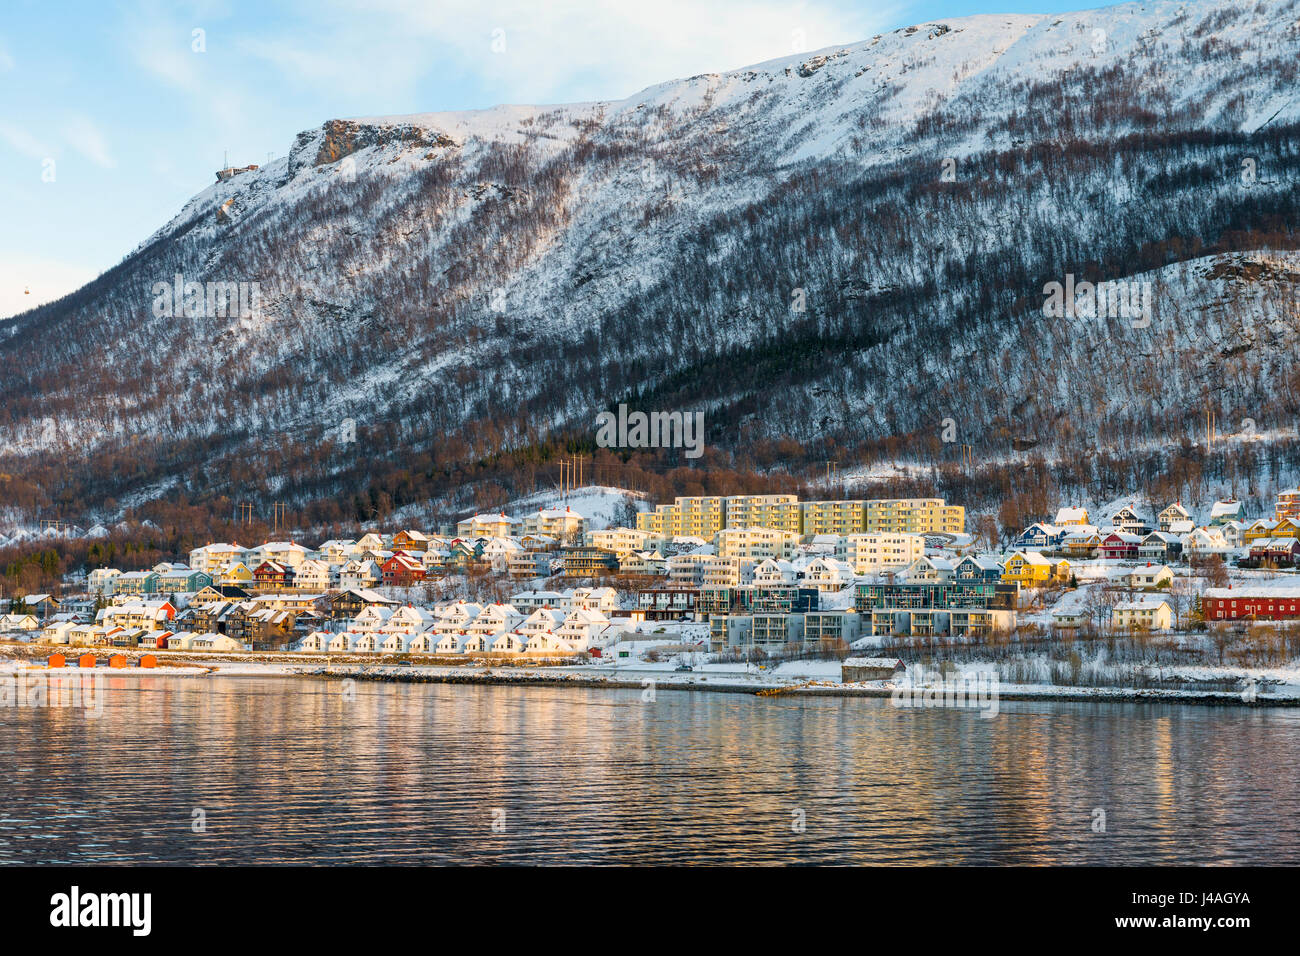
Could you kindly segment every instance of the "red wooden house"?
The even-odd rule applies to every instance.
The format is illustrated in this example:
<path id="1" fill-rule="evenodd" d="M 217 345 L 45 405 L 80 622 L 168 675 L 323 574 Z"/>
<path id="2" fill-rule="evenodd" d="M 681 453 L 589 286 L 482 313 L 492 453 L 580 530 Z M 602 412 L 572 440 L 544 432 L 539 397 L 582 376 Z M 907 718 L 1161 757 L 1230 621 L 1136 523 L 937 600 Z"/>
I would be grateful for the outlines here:
<path id="1" fill-rule="evenodd" d="M 1300 556 L 1300 541 L 1294 538 L 1275 537 L 1256 540 L 1250 548 L 1248 563 L 1256 567 L 1265 562 L 1269 562 L 1278 567 L 1287 567 L 1296 565 L 1298 556 Z"/>
<path id="2" fill-rule="evenodd" d="M 396 553 L 381 565 L 382 581 L 385 586 L 410 586 L 425 579 L 425 569 L 422 563 L 409 555 L 402 553 Z"/>
<path id="3" fill-rule="evenodd" d="M 1300 619 L 1300 587 L 1290 583 L 1276 584 L 1245 585 L 1238 588 L 1208 588 L 1200 599 L 1204 620 L 1208 623 L 1249 619 L 1275 621 Z"/>
<path id="4" fill-rule="evenodd" d="M 253 573 L 258 587 L 263 590 L 280 590 L 291 586 L 293 581 L 293 572 L 285 566 L 273 561 L 264 561 L 255 568 Z"/>
<path id="5" fill-rule="evenodd" d="M 1136 534 L 1116 531 L 1112 533 L 1103 539 L 1101 546 L 1102 557 L 1108 559 L 1118 559 L 1137 560 L 1139 556 L 1139 550 L 1143 539 Z"/>

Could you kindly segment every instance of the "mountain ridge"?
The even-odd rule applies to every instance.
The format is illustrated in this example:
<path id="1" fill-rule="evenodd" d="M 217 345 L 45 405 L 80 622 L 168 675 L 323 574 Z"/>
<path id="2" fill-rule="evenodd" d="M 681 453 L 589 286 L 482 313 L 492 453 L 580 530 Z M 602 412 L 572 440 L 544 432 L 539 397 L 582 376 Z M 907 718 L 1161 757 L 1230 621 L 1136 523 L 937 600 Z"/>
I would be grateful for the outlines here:
<path id="1" fill-rule="evenodd" d="M 735 70 L 657 84 L 619 101 L 328 121 L 297 136 L 289 156 L 205 188 L 119 265 L 66 299 L 0 323 L 0 469 L 25 484 L 15 495 L 27 508 L 108 511 L 107 502 L 283 495 L 302 503 L 371 491 L 415 470 L 406 494 L 440 494 L 473 475 L 474 462 L 590 445 L 595 414 L 624 400 L 706 411 L 714 425 L 704 467 L 797 472 L 824 456 L 868 461 L 901 444 L 938 467 L 954 459 L 939 423 L 960 418 L 961 441 L 992 457 L 1021 433 L 1037 436 L 1038 452 L 1068 462 L 1086 449 L 1194 439 L 1205 401 L 1226 418 L 1293 416 L 1294 296 L 1209 278 L 1219 266 L 1292 274 L 1296 233 L 1298 4 L 1160 3 L 1060 14 L 959 17 Z M 1160 287 L 1154 331 L 1036 326 L 1045 284 L 1071 273 L 1092 281 L 1147 280 Z M 155 316 L 153 288 L 180 275 L 185 282 L 258 284 L 258 316 Z M 1240 337 L 1280 351 L 1268 356 L 1221 342 L 1214 396 L 1190 368 L 1202 360 L 1187 316 L 1219 336 L 1213 308 L 1240 310 Z M 1067 369 L 1093 369 L 1114 386 L 1083 398 Z M 338 441 L 341 422 L 359 424 L 357 444 Z M 39 340 L 44 362 L 27 360 Z"/>

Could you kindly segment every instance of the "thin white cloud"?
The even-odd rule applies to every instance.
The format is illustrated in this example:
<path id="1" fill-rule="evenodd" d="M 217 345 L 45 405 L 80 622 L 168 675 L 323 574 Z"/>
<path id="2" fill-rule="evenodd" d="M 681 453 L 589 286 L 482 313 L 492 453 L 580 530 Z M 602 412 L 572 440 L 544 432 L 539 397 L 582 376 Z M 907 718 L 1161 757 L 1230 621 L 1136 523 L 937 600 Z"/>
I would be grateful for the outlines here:
<path id="1" fill-rule="evenodd" d="M 136 64 L 171 87 L 186 92 L 197 92 L 200 88 L 199 66 L 206 53 L 196 53 L 192 48 L 192 29 L 155 11 L 140 9 L 125 20 L 123 33 L 125 45 Z"/>
<path id="2" fill-rule="evenodd" d="M 655 83 L 705 72 L 715 72 L 864 38 L 895 19 L 903 5 L 892 1 L 852 5 L 810 1 L 799 4 L 772 0 L 716 0 L 704 8 L 689 0 L 666 0 L 594 3 L 577 0 L 553 0 L 543 5 L 521 0 L 446 0 L 435 4 L 414 0 L 331 0 L 312 5 L 312 33 L 242 40 L 240 49 L 276 67 L 290 81 L 349 96 L 368 95 L 391 101 L 414 91 L 419 78 L 445 72 L 449 64 L 508 102 L 546 103 L 566 99 L 619 98 Z"/>
<path id="3" fill-rule="evenodd" d="M 0 139 L 7 143 L 13 150 L 34 159 L 44 159 L 52 155 L 50 150 L 32 134 L 25 129 L 9 123 L 0 123 Z"/>
<path id="4" fill-rule="evenodd" d="M 16 69 L 16 64 L 13 58 L 8 52 L 3 41 L 0 39 L 0 72 L 7 72 Z"/>
<path id="5" fill-rule="evenodd" d="M 106 168 L 113 168 L 115 163 L 110 153 L 106 138 L 101 130 L 89 117 L 77 114 L 71 117 L 63 129 L 64 138 L 72 148 L 97 165 Z"/>

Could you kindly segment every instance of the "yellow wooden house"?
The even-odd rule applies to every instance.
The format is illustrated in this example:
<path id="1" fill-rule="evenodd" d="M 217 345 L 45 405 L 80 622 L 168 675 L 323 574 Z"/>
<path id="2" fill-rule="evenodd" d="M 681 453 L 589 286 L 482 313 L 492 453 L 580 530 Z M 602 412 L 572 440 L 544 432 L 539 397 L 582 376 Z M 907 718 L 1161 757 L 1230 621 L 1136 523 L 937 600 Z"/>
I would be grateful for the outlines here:
<path id="1" fill-rule="evenodd" d="M 1069 579 L 1070 572 L 1070 563 L 1063 559 L 1055 560 L 1046 558 L 1040 552 L 1022 551 L 1013 554 L 1005 563 L 1001 581 L 1008 583 L 1018 583 L 1024 586 L 1040 586 Z"/>

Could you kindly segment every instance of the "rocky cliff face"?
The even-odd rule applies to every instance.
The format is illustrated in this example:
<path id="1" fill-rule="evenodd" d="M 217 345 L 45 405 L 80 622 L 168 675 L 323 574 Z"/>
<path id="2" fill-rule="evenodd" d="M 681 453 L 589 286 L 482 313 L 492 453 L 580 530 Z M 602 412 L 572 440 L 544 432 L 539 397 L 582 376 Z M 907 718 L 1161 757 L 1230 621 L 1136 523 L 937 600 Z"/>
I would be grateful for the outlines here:
<path id="1" fill-rule="evenodd" d="M 336 163 L 365 149 L 389 147 L 404 147 L 445 148 L 459 145 L 453 138 L 438 130 L 402 123 L 361 123 L 345 120 L 329 120 L 317 130 L 305 131 L 297 136 L 289 154 L 288 165 L 290 176 L 298 175 L 308 166 L 319 166 Z"/>

